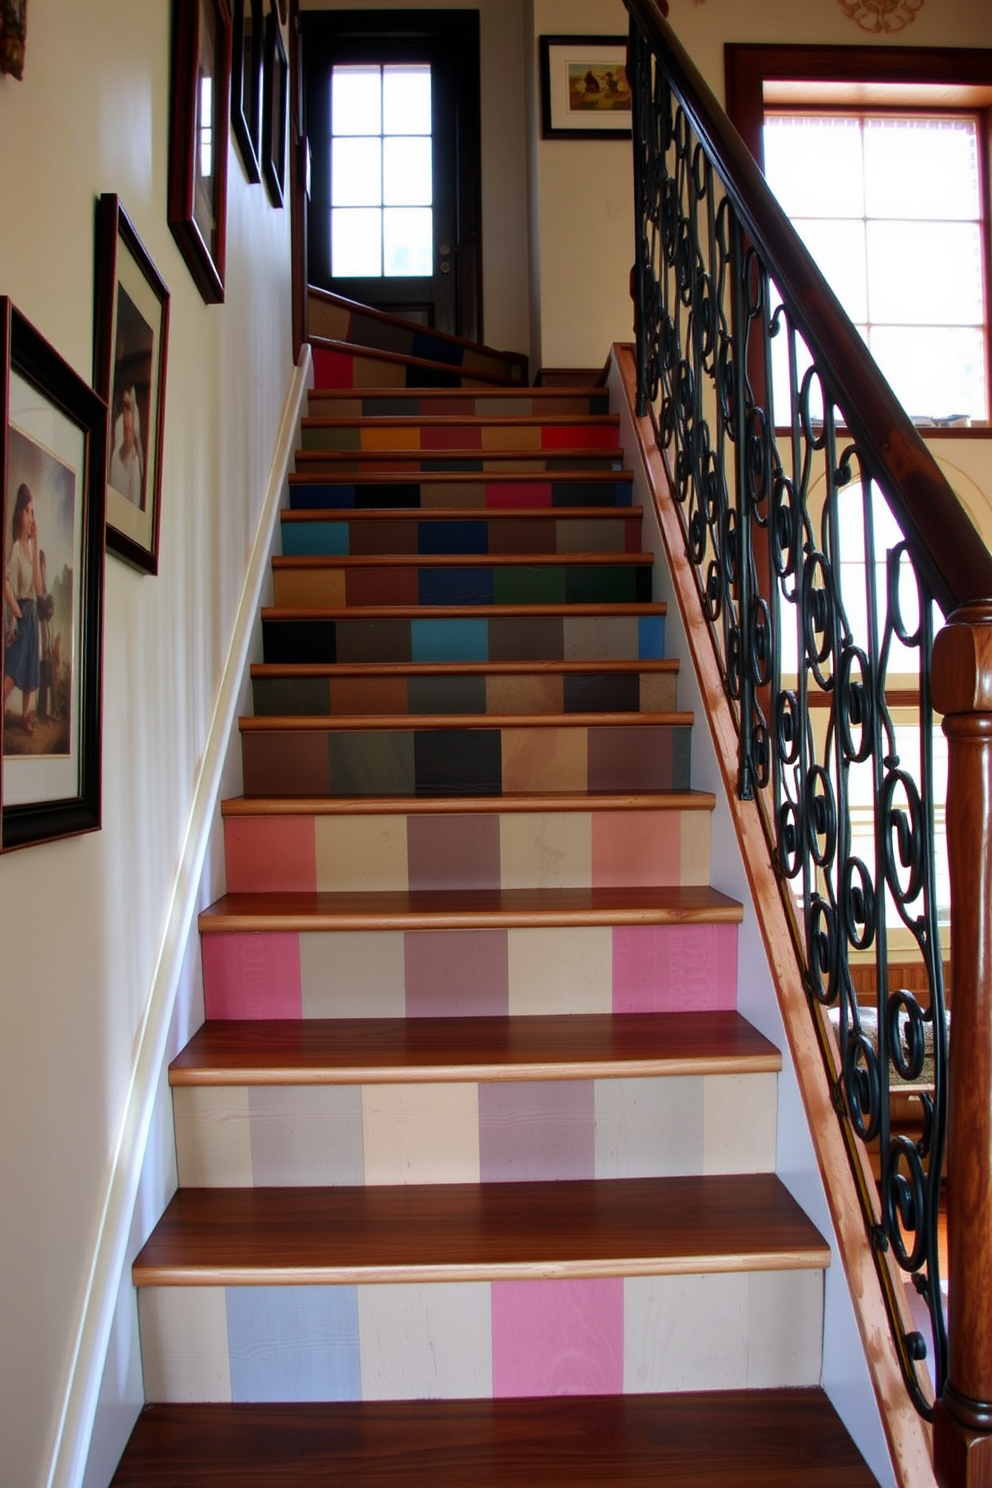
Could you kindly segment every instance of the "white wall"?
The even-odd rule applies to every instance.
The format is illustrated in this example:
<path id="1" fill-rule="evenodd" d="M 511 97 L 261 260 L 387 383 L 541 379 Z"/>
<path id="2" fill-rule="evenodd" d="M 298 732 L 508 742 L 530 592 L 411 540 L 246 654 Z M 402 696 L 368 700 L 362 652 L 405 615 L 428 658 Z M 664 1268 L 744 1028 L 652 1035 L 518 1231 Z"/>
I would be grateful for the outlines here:
<path id="1" fill-rule="evenodd" d="M 235 150 L 229 160 L 227 304 L 204 307 L 166 223 L 170 32 L 170 0 L 105 0 L 97 7 L 71 0 L 29 6 L 25 80 L 0 79 L 0 288 L 88 381 L 93 353 L 94 202 L 102 191 L 117 191 L 173 297 L 166 404 L 160 573 L 143 578 L 112 557 L 107 560 L 103 751 L 104 823 L 101 833 L 0 857 L 0 1318 L 0 1434 L 3 1482 L 28 1488 L 47 1482 L 75 1336 L 124 1113 L 197 775 L 291 372 L 288 213 L 271 209 L 262 186 L 247 186 Z"/>

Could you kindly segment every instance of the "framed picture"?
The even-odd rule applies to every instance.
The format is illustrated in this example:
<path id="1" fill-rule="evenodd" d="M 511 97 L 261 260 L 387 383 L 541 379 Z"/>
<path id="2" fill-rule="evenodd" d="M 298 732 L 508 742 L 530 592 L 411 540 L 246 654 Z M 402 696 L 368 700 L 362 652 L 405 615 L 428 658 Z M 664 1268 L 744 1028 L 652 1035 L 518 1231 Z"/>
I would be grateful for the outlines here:
<path id="1" fill-rule="evenodd" d="M 0 298 L 0 459 L 4 576 L 2 749 L 0 753 L 0 845 L 5 850 L 97 829 L 101 822 L 101 764 L 104 507 L 107 461 L 107 409 L 100 398 L 5 298 Z"/>
<path id="2" fill-rule="evenodd" d="M 259 182 L 261 178 L 261 130 L 263 67 L 264 16 L 262 0 L 233 0 L 232 24 L 231 119 L 246 175 L 249 182 Z"/>
<path id="3" fill-rule="evenodd" d="M 97 208 L 97 276 L 95 313 L 94 386 L 109 408 L 106 519 L 106 546 L 139 569 L 152 574 L 157 573 L 161 495 L 163 437 L 170 295 L 115 194 L 102 195 Z"/>
<path id="4" fill-rule="evenodd" d="M 609 134 L 629 139 L 631 131 L 632 99 L 626 68 L 627 42 L 625 36 L 540 36 L 542 138 L 591 138 Z"/>
<path id="5" fill-rule="evenodd" d="M 266 19 L 263 102 L 263 172 L 271 203 L 277 207 L 282 207 L 284 202 L 289 70 L 278 17 L 273 7 Z"/>
<path id="6" fill-rule="evenodd" d="M 227 0 L 173 0 L 172 76 L 168 195 L 168 224 L 205 303 L 223 302 L 225 289 L 227 160 L 229 131 L 232 30 Z"/>

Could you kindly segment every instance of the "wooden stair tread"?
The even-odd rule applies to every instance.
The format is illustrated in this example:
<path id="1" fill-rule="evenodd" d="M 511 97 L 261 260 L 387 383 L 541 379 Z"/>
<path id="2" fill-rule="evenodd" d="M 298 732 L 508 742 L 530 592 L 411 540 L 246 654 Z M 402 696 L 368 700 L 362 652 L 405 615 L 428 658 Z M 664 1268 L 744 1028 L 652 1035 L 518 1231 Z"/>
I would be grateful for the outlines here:
<path id="1" fill-rule="evenodd" d="M 639 602 L 551 604 L 461 605 L 421 605 L 317 607 L 261 607 L 262 620 L 297 619 L 374 619 L 395 620 L 399 619 L 524 618 L 582 617 L 661 616 L 668 614 L 665 602 Z"/>
<path id="2" fill-rule="evenodd" d="M 285 525 L 334 522 L 348 523 L 355 522 L 445 522 L 524 522 L 537 521 L 545 523 L 549 520 L 612 521 L 641 520 L 644 508 L 640 505 L 614 506 L 540 507 L 490 507 L 466 508 L 452 507 L 403 508 L 387 507 L 282 509 L 279 520 Z"/>
<path id="3" fill-rule="evenodd" d="M 271 930 L 298 933 L 360 929 L 427 929 L 669 924 L 741 922 L 743 911 L 739 902 L 707 886 L 676 886 L 667 887 L 575 888 L 267 892 L 226 894 L 199 914 L 200 934 Z"/>
<path id="4" fill-rule="evenodd" d="M 439 729 L 450 730 L 467 730 L 517 728 L 691 727 L 694 716 L 690 712 L 671 711 L 667 712 L 490 714 L 444 714 L 276 715 L 245 715 L 239 719 L 241 733 L 306 732 L 310 731 L 353 732 L 357 730 Z"/>
<path id="5" fill-rule="evenodd" d="M 605 398 L 607 394 L 605 387 L 588 384 L 570 384 L 566 389 L 534 386 L 521 387 L 514 384 L 504 387 L 480 390 L 469 388 L 406 388 L 392 389 L 313 387 L 308 393 L 309 403 L 321 398 L 345 399 L 359 401 L 368 399 L 399 400 L 436 400 L 471 401 L 479 398 L 496 400 L 515 399 L 532 399 L 536 401 L 558 402 L 572 398 Z"/>
<path id="6" fill-rule="evenodd" d="M 402 472 L 406 478 L 396 484 L 461 484 L 481 481 L 487 484 L 520 484 L 522 480 L 533 478 L 535 482 L 574 485 L 601 483 L 605 480 L 623 484 L 632 482 L 632 471 L 627 470 L 562 470 L 526 472 L 465 470 L 419 471 Z M 296 450 L 295 458 L 298 464 L 319 459 L 344 458 L 373 460 L 421 458 L 430 460 L 452 458 L 463 460 L 568 458 L 569 452 L 556 449 L 509 451 L 467 450 L 328 450 Z M 384 473 L 363 471 L 324 475 L 298 471 L 289 474 L 289 484 L 384 484 Z M 604 458 L 610 450 L 590 448 L 576 453 L 591 458 Z"/>
<path id="7" fill-rule="evenodd" d="M 515 414 L 455 414 L 340 416 L 306 416 L 301 419 L 301 428 L 304 434 L 321 429 L 343 429 L 361 427 L 413 429 L 426 428 L 434 430 L 448 426 L 458 428 L 525 426 L 552 426 L 605 428 L 619 427 L 619 415 L 614 413 L 598 414 L 519 413 Z"/>
<path id="8" fill-rule="evenodd" d="M 384 1402 L 272 1405 L 146 1405 L 110 1488 L 328 1488 L 425 1488 L 648 1488 L 849 1488 L 878 1488 L 822 1389 L 810 1388 L 538 1399 Z"/>
<path id="9" fill-rule="evenodd" d="M 562 660 L 421 662 L 408 661 L 388 662 L 251 663 L 250 673 L 252 677 L 279 678 L 321 677 L 338 678 L 346 677 L 499 675 L 540 676 L 565 673 L 582 674 L 628 674 L 632 673 L 677 674 L 680 668 L 678 658 L 644 659 Z"/>
<path id="10" fill-rule="evenodd" d="M 275 555 L 271 562 L 274 571 L 405 568 L 417 568 L 584 567 L 643 567 L 653 564 L 652 555 L 640 552 L 569 552 L 538 553 L 385 554 L 355 555 Z"/>
<path id="11" fill-rule="evenodd" d="M 609 445 L 588 445 L 583 449 L 338 449 L 297 449 L 293 456 L 297 461 L 309 458 L 341 465 L 350 460 L 359 464 L 416 460 L 450 460 L 493 461 L 528 460 L 538 464 L 540 471 L 540 461 L 599 461 L 599 472 L 606 470 L 613 475 L 620 475 L 620 471 L 607 466 L 601 461 L 616 461 L 617 466 L 623 463 L 623 450 Z M 551 473 L 556 477 L 572 473 L 555 465 Z M 483 475 L 479 470 L 467 470 L 467 475 Z M 429 475 L 440 473 L 430 469 Z"/>
<path id="12" fill-rule="evenodd" d="M 715 794 L 703 790 L 639 792 L 626 791 L 586 793 L 567 792 L 526 795 L 508 793 L 498 797 L 269 797 L 240 796 L 225 799 L 220 807 L 224 817 L 273 815 L 420 814 L 508 813 L 673 810 L 714 810 Z"/>
<path id="13" fill-rule="evenodd" d="M 135 1285 L 308 1285 L 680 1274 L 819 1268 L 829 1265 L 829 1247 L 774 1173 L 653 1178 L 348 1187 L 179 1189 L 133 1264 Z"/>
<path id="14" fill-rule="evenodd" d="M 216 1020 L 205 1022 L 169 1067 L 171 1086 L 288 1085 L 634 1077 L 777 1072 L 781 1067 L 781 1053 L 735 1011 L 702 1013 L 621 1014 L 573 1014 L 562 1017 L 548 1016 L 301 1019 L 234 1021 Z"/>

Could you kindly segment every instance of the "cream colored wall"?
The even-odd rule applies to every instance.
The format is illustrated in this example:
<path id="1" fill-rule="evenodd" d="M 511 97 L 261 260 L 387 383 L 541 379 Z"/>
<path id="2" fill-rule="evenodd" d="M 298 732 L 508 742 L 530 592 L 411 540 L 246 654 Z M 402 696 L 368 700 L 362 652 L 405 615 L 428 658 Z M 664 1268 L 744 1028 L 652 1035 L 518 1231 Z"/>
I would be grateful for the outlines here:
<path id="1" fill-rule="evenodd" d="M 25 1488 L 47 1483 L 70 1360 L 132 1075 L 197 774 L 291 371 L 288 213 L 270 208 L 263 187 L 247 185 L 233 148 L 229 160 L 227 305 L 204 307 L 166 224 L 170 31 L 170 0 L 103 0 L 98 7 L 69 0 L 29 6 L 25 80 L 0 78 L 0 288 L 87 380 L 93 348 L 94 201 L 101 191 L 117 191 L 173 296 L 166 405 L 160 573 L 143 578 L 113 558 L 107 559 L 103 753 L 104 823 L 100 833 L 0 857 L 0 1419 L 0 1481 Z"/>
<path id="2" fill-rule="evenodd" d="M 529 243 L 527 195 L 527 122 L 526 117 L 524 0 L 430 0 L 429 9 L 479 9 L 480 17 L 482 152 L 483 298 L 484 340 L 498 348 L 528 353 L 531 339 L 529 307 L 526 292 Z M 363 8 L 356 0 L 301 0 L 301 11 Z M 390 0 L 382 9 L 423 9 L 415 0 Z"/>

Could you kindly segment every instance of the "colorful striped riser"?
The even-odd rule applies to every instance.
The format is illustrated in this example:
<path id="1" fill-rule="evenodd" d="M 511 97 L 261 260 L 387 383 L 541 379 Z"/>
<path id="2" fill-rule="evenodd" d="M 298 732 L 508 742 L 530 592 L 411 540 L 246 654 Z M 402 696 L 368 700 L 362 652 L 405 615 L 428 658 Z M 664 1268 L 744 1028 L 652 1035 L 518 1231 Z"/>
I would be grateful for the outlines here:
<path id="1" fill-rule="evenodd" d="M 596 477 L 579 481 L 560 479 L 471 479 L 468 472 L 466 478 L 392 481 L 377 478 L 374 483 L 355 480 L 290 479 L 290 505 L 293 510 L 417 508 L 534 509 L 616 506 L 631 506 L 631 484 L 629 476 L 615 480 Z"/>
<path id="2" fill-rule="evenodd" d="M 487 727 L 453 716 L 450 727 L 431 727 L 426 717 L 420 727 L 404 727 L 394 719 L 370 718 L 363 727 L 343 718 L 294 720 L 289 727 L 265 718 L 241 720 L 245 793 L 266 796 L 465 796 L 516 793 L 686 790 L 689 786 L 689 715 L 674 714 L 675 723 L 659 722 L 650 714 L 632 716 L 641 726 L 580 723 L 575 715 L 552 727 L 544 719 Z"/>
<path id="3" fill-rule="evenodd" d="M 474 813 L 463 810 L 436 811 L 436 801 L 399 802 L 372 813 L 360 799 L 339 804 L 305 801 L 297 805 L 282 800 L 228 802 L 223 820 L 228 891 L 234 893 L 347 891 L 360 883 L 366 890 L 404 892 L 458 887 L 484 889 L 701 885 L 708 883 L 711 795 L 695 794 L 636 799 L 612 810 L 610 797 L 601 797 L 596 809 L 581 809 L 582 797 L 542 802 L 539 810 L 522 798 L 492 803 L 497 809 Z"/>
<path id="4" fill-rule="evenodd" d="M 461 668 L 446 675 L 422 668 L 420 674 L 401 674 L 393 666 L 380 675 L 345 675 L 322 668 L 317 676 L 298 667 L 295 675 L 262 675 L 253 670 L 252 697 L 255 716 L 392 715 L 495 715 L 642 712 L 672 712 L 676 705 L 676 675 L 665 663 L 644 662 L 636 669 L 617 670 L 571 669 L 546 670 L 555 663 L 534 664 L 529 672 L 493 669 L 488 673 Z"/>
<path id="5" fill-rule="evenodd" d="M 439 363 L 404 360 L 390 353 L 358 352 L 344 344 L 313 345 L 314 370 L 321 387 L 330 389 L 375 388 L 404 389 L 428 386 L 452 388 L 489 386 L 491 379 L 478 372 L 463 372 L 458 369 L 443 370 Z"/>
<path id="6" fill-rule="evenodd" d="M 182 1187 L 263 1187 L 423 1183 L 463 1183 L 682 1176 L 688 1174 L 769 1171 L 774 1161 L 777 1102 L 775 1074 L 670 1078 L 393 1084 L 180 1086 L 173 1089 L 179 1180 Z M 743 1108 L 748 1110 L 750 1131 L 739 1120 Z"/>
<path id="7" fill-rule="evenodd" d="M 651 560 L 643 555 L 550 555 L 540 560 L 501 555 L 499 562 L 488 562 L 489 554 L 456 557 L 445 555 L 396 555 L 387 563 L 372 556 L 282 556 L 273 563 L 274 601 L 276 607 L 306 609 L 358 608 L 382 606 L 429 607 L 443 606 L 610 605 L 651 601 Z"/>
<path id="8" fill-rule="evenodd" d="M 388 352 L 418 361 L 440 364 L 469 374 L 475 373 L 512 382 L 523 381 L 523 359 L 433 332 L 429 328 L 400 322 L 341 300 L 311 295 L 309 301 L 309 331 L 312 336 L 342 342 L 354 347 Z M 341 355 L 316 346 L 314 350 L 314 368 L 318 386 L 333 385 L 331 358 Z M 436 375 L 430 378 L 437 385 Z"/>
<path id="9" fill-rule="evenodd" d="M 342 556 L 379 555 L 633 553 L 640 551 L 641 511 L 633 508 L 579 508 L 550 516 L 539 510 L 464 511 L 438 510 L 411 518 L 369 510 L 340 515 L 318 510 L 283 512 L 281 525 L 283 554 L 290 556 L 335 555 Z"/>
<path id="10" fill-rule="evenodd" d="M 207 1018 L 454 1017 L 587 1013 L 620 1013 L 729 1010 L 737 1003 L 737 925 L 718 921 L 692 924 L 612 924 L 465 929 L 347 930 L 302 933 L 297 929 L 206 933 L 203 942 L 204 999 Z M 301 917 L 308 907 L 306 896 L 299 897 Z"/>
<path id="11" fill-rule="evenodd" d="M 621 471 L 623 467 L 622 450 L 605 448 L 588 450 L 562 450 L 553 452 L 498 450 L 476 455 L 462 450 L 435 450 L 427 452 L 400 450 L 380 450 L 370 454 L 362 451 L 297 451 L 297 472 L 290 476 L 291 484 L 307 478 L 306 471 L 333 473 L 362 471 L 380 476 L 399 471 L 442 473 L 446 472 L 525 473 L 555 472 L 563 475 L 605 470 Z"/>
<path id="12" fill-rule="evenodd" d="M 366 421 L 350 419 L 304 419 L 302 423 L 302 449 L 307 450 L 338 449 L 372 451 L 386 449 L 445 450 L 554 450 L 578 448 L 615 448 L 618 442 L 618 422 L 613 416 L 570 421 L 563 417 L 538 423 L 511 417 L 505 419 L 459 418 L 448 417 L 428 423 L 401 419 L 374 419 Z"/>
<path id="13" fill-rule="evenodd" d="M 357 619 L 345 613 L 300 615 L 267 608 L 262 611 L 263 656 L 266 663 L 404 663 L 479 663 L 509 660 L 658 660 L 664 657 L 664 606 L 628 606 L 626 612 L 556 613 L 544 607 L 531 614 L 480 615 L 467 612 L 421 618 L 388 609 Z"/>
<path id="14" fill-rule="evenodd" d="M 219 1286 L 143 1288 L 138 1296 L 147 1400 L 363 1400 L 526 1397 L 571 1394 L 613 1394 L 700 1389 L 754 1389 L 819 1383 L 823 1278 L 818 1270 L 784 1270 L 715 1274 L 540 1281 L 279 1287 Z"/>
<path id="15" fill-rule="evenodd" d="M 552 391 L 530 389 L 517 392 L 424 390 L 406 393 L 377 391 L 347 392 L 311 391 L 308 400 L 308 416 L 313 419 L 340 418 L 474 417 L 532 415 L 547 417 L 609 414 L 609 394 L 604 390 Z"/>

